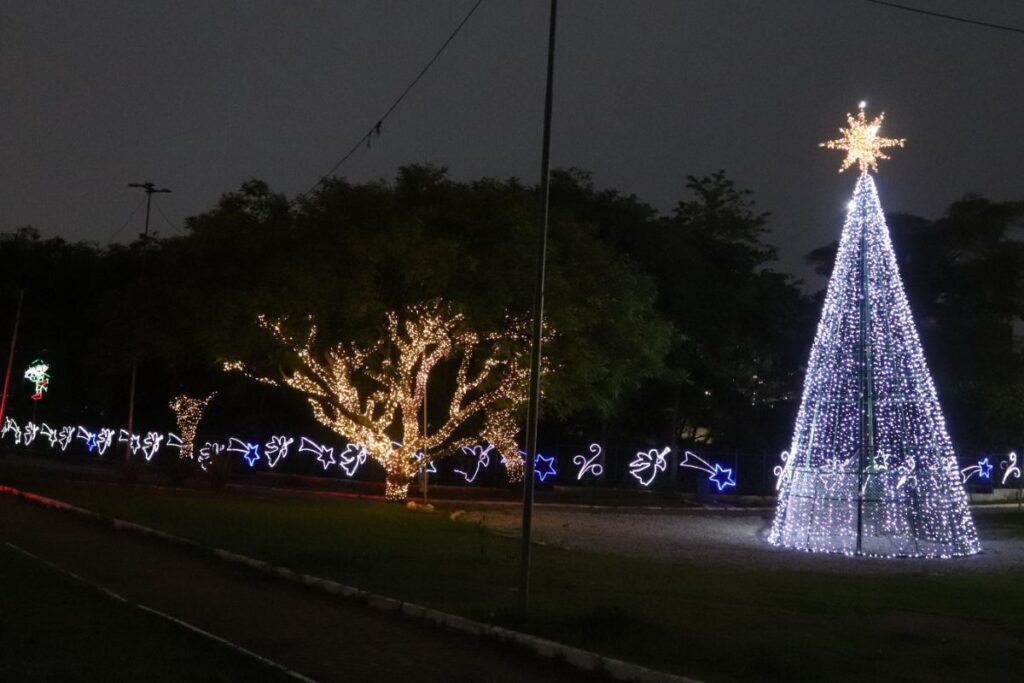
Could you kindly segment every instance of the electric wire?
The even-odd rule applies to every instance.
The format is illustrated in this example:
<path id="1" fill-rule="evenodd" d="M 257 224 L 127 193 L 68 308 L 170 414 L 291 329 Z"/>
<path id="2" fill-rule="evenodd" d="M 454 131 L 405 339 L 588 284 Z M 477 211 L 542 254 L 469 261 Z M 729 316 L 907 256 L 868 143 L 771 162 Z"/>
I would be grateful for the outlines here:
<path id="1" fill-rule="evenodd" d="M 343 157 L 329 170 L 318 179 L 316 183 L 305 192 L 298 195 L 301 197 L 307 195 L 315 190 L 321 185 L 343 165 L 364 143 L 368 143 L 374 134 L 379 136 L 382 124 L 429 70 L 459 33 L 483 2 L 483 0 L 477 0 L 468 12 L 421 70 L 370 129 L 362 135 Z"/>
<path id="2" fill-rule="evenodd" d="M 962 23 L 1017 33 L 1024 33 L 1024 28 L 1017 27 L 971 19 L 910 6 L 904 5 L 886 0 L 863 0 L 866 2 L 892 8 Z"/>
<path id="3" fill-rule="evenodd" d="M 171 220 L 167 216 L 158 202 L 154 198 L 153 204 L 156 208 L 158 213 L 166 224 L 177 234 L 184 234 L 184 231 L 180 228 L 173 224 Z"/>
<path id="4" fill-rule="evenodd" d="M 128 226 L 135 215 L 145 202 L 147 198 L 143 197 L 141 201 L 136 206 L 129 215 L 124 224 L 110 235 L 105 241 L 109 243 Z"/>

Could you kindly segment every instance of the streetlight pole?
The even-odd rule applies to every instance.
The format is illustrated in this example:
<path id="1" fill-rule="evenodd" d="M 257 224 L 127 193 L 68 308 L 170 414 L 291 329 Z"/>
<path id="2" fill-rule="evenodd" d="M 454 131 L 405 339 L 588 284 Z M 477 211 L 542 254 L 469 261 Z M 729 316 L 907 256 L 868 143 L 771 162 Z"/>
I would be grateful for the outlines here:
<path id="1" fill-rule="evenodd" d="M 141 255 L 140 286 L 144 280 L 145 272 L 145 257 L 149 236 L 149 229 L 152 195 L 156 193 L 170 193 L 171 189 L 163 188 L 156 188 L 154 183 L 150 182 L 143 183 L 130 183 L 128 187 L 144 189 L 146 196 L 146 210 L 144 232 L 141 236 L 143 241 Z M 129 401 L 127 423 L 128 440 L 126 444 L 125 459 L 125 471 L 127 477 L 131 466 L 130 461 L 133 431 L 134 427 L 134 414 L 137 379 L 137 358 L 133 353 L 131 369 Z"/>
<path id="2" fill-rule="evenodd" d="M 541 169 L 541 225 L 539 230 L 530 363 L 530 380 L 526 432 L 526 457 L 523 490 L 522 539 L 519 593 L 521 614 L 525 615 L 528 609 L 530 576 L 532 521 L 534 491 L 534 477 L 537 448 L 537 436 L 540 400 L 540 382 L 546 259 L 546 246 L 549 218 L 550 178 L 550 153 L 554 63 L 557 13 L 557 0 L 551 0 L 550 9 L 548 50 Z"/>
<path id="3" fill-rule="evenodd" d="M 24 296 L 24 289 L 20 289 L 18 295 L 18 302 L 7 363 L 3 386 L 2 396 L 0 396 L 0 424 L 2 424 L 5 414 L 8 394 L 16 346 Z"/>

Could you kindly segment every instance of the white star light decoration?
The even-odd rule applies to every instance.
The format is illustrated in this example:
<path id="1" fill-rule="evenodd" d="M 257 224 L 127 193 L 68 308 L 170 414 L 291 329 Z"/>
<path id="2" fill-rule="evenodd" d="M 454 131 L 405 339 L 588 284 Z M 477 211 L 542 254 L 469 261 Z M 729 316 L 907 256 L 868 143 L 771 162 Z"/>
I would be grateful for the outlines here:
<path id="1" fill-rule="evenodd" d="M 877 172 L 877 160 L 891 158 L 881 150 L 888 148 L 905 146 L 905 139 L 885 138 L 877 136 L 884 118 L 884 112 L 870 121 L 865 116 L 866 101 L 859 103 L 858 116 L 847 114 L 848 128 L 839 128 L 842 137 L 820 143 L 820 147 L 845 151 L 847 155 L 842 164 L 840 171 L 841 173 L 855 164 L 859 165 L 861 173 Z"/>

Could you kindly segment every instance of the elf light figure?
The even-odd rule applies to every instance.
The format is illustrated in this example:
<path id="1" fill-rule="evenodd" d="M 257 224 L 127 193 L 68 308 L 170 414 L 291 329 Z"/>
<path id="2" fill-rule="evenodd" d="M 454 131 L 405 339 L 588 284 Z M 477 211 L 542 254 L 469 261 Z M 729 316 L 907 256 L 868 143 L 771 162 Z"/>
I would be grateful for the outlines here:
<path id="1" fill-rule="evenodd" d="M 37 401 L 42 399 L 44 394 L 48 389 L 49 381 L 50 377 L 48 373 L 48 364 L 38 358 L 31 363 L 24 373 L 24 377 L 35 384 L 35 392 L 31 398 Z"/>
<path id="2" fill-rule="evenodd" d="M 981 550 L 953 449 L 911 314 L 873 178 L 884 149 L 903 146 L 904 140 L 877 137 L 883 117 L 867 120 L 862 102 L 857 117 L 850 116 L 841 138 L 821 145 L 847 152 L 841 171 L 857 164 L 861 170 L 848 211 L 811 354 L 789 456 L 781 474 L 776 515 L 768 540 L 775 545 L 804 550 L 882 556 L 949 557 L 975 554 Z"/>

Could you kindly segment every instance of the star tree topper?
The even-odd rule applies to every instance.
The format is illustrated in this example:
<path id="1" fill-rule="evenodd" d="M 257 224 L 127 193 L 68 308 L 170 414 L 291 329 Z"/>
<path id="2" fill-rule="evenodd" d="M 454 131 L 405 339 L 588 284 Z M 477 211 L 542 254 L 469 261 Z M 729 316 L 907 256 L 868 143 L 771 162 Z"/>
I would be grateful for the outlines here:
<path id="1" fill-rule="evenodd" d="M 877 137 L 884 117 L 884 112 L 869 122 L 865 115 L 866 102 L 859 103 L 859 111 L 857 117 L 847 114 L 848 128 L 840 128 L 841 138 L 820 143 L 820 147 L 847 151 L 840 172 L 844 171 L 855 164 L 859 165 L 861 173 L 877 172 L 877 160 L 891 158 L 881 150 L 891 147 L 904 147 L 905 139 L 898 139 Z"/>

